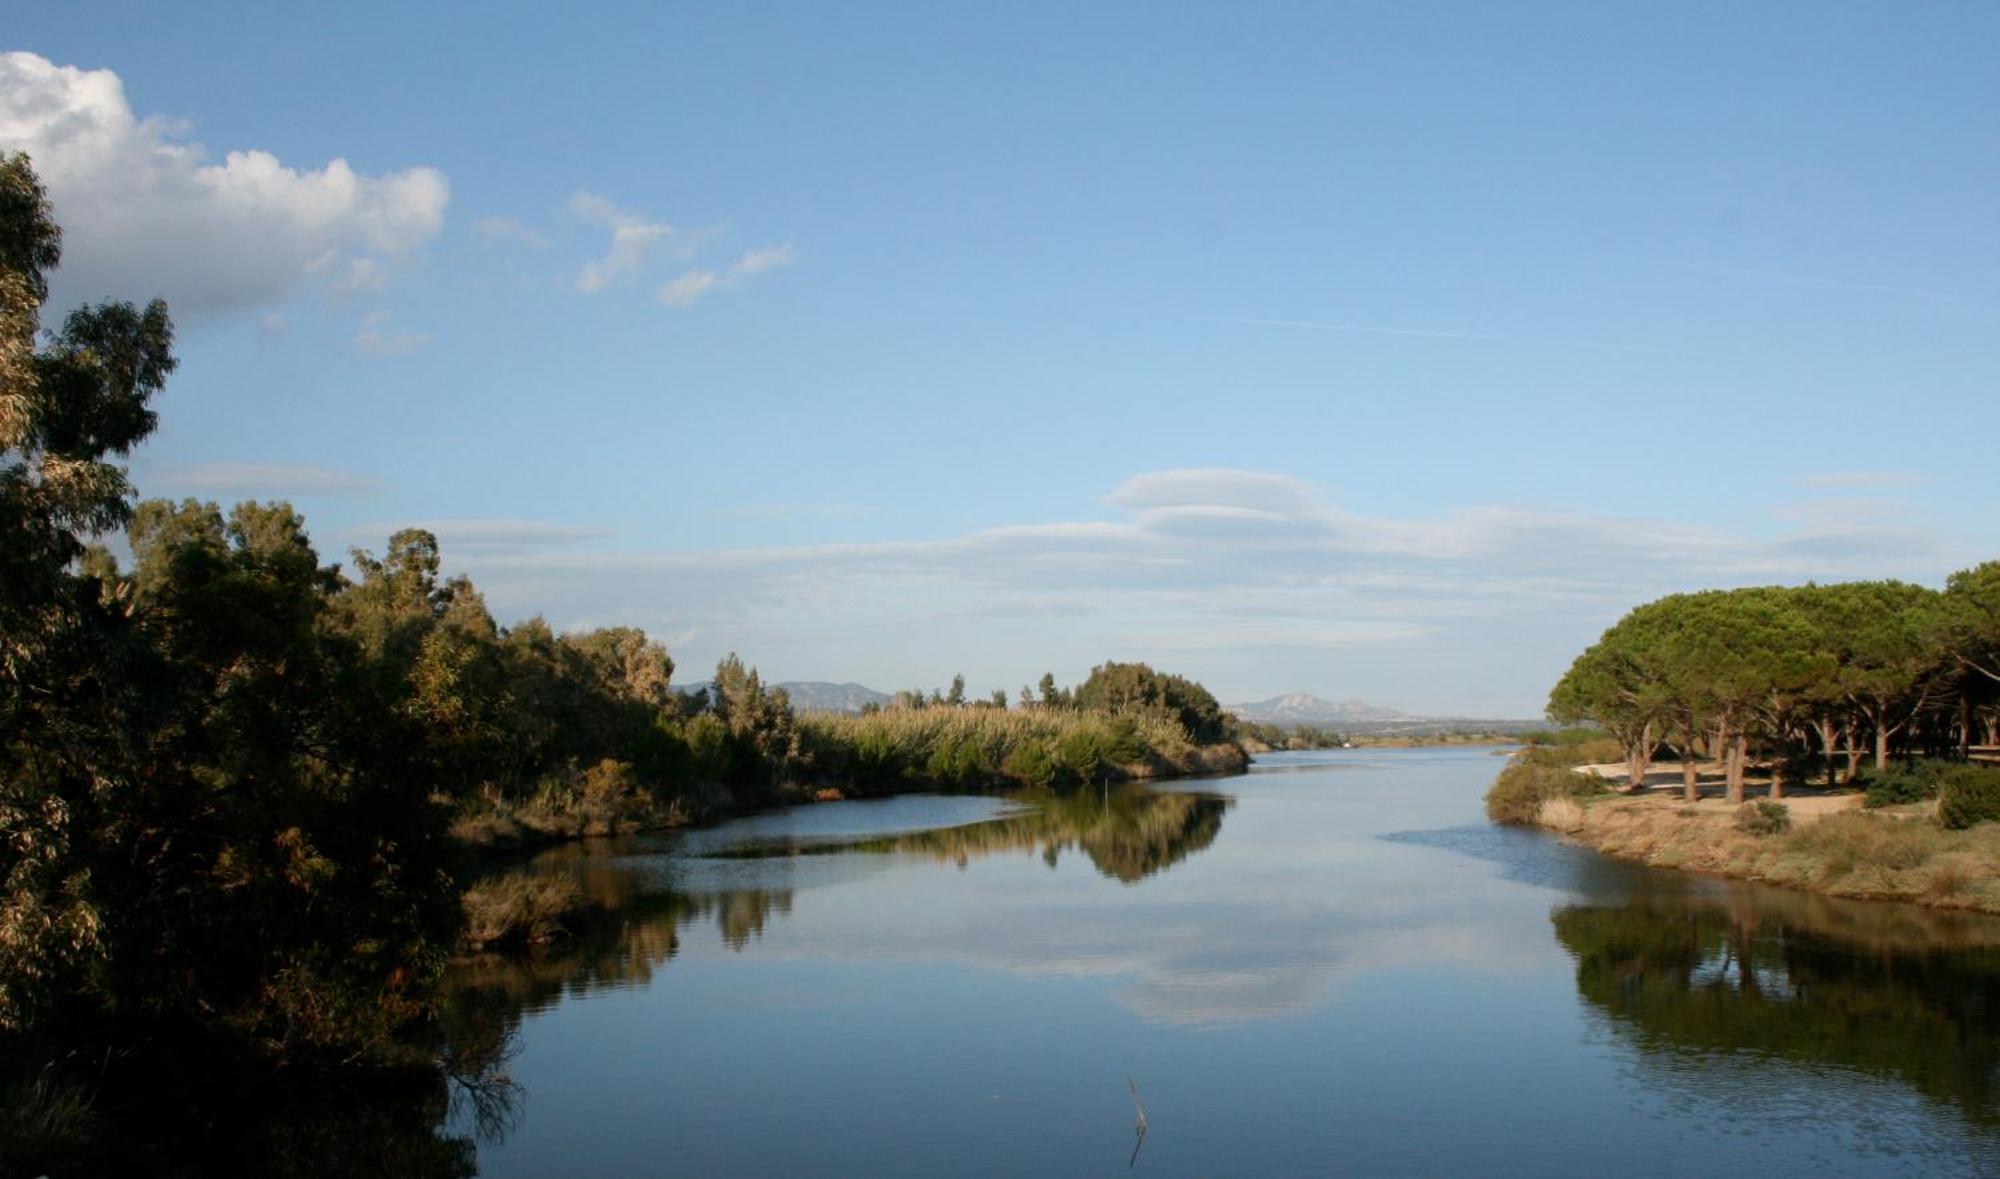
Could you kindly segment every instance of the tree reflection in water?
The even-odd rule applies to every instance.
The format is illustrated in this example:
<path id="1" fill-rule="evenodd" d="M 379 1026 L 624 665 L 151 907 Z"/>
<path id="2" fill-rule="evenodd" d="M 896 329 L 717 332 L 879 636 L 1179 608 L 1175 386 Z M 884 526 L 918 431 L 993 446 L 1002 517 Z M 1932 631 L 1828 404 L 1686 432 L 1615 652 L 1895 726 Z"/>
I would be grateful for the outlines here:
<path id="1" fill-rule="evenodd" d="M 1231 800 L 1223 796 L 1186 792 L 1163 793 L 1139 785 L 1126 785 L 1104 794 L 1092 791 L 1026 796 L 1032 808 L 998 820 L 852 841 L 768 843 L 740 848 L 722 854 L 740 858 L 851 853 L 922 855 L 963 867 L 974 859 L 1005 853 L 1038 851 L 1052 869 L 1066 851 L 1081 851 L 1103 875 L 1131 885 L 1169 868 L 1213 844 Z"/>
<path id="2" fill-rule="evenodd" d="M 481 1084 L 460 1083 L 450 1122 L 491 1143 L 507 1136 L 520 1115 L 523 1096 L 503 1075 L 521 1020 L 571 994 L 645 985 L 679 950 L 682 929 L 713 921 L 724 944 L 739 952 L 760 934 L 773 916 L 791 913 L 791 889 L 740 888 L 699 891 L 664 886 L 659 872 L 647 870 L 646 844 L 601 842 L 559 846 L 512 870 L 519 873 L 564 873 L 574 878 L 591 912 L 567 940 L 530 955 L 477 954 L 456 960 L 446 978 L 447 1072 L 461 1061 Z M 1231 800 L 1210 794 L 1164 792 L 1128 785 L 1111 791 L 1028 797 L 1029 809 L 997 820 L 861 840 L 766 842 L 712 852 L 712 859 L 765 859 L 809 855 L 919 855 L 964 866 L 974 859 L 1006 853 L 1038 853 L 1053 868 L 1065 852 L 1080 851 L 1101 874 L 1131 885 L 1165 870 L 1213 844 Z"/>
<path id="3" fill-rule="evenodd" d="M 2000 1066 L 2000 920 L 1907 906 L 1853 902 L 1776 889 L 1732 889 L 1648 896 L 1622 905 L 1569 905 L 1551 914 L 1556 937 L 1576 960 L 1578 992 L 1626 1039 L 1673 1076 L 1712 1081 L 1708 1067 L 1732 1055 L 1779 1059 L 1810 1067 L 1831 1066 L 1894 1079 L 1984 1125 L 1997 1123 L 1995 1069 Z"/>

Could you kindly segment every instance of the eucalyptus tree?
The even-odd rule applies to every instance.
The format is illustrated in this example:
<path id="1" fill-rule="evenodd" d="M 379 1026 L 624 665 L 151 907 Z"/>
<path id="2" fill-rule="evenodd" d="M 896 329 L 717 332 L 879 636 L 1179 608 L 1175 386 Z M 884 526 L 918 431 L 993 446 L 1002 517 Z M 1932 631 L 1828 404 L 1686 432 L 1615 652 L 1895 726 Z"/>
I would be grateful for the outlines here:
<path id="1" fill-rule="evenodd" d="M 164 305 L 103 304 L 74 311 L 43 347 L 36 342 L 49 271 L 60 262 L 61 238 L 46 195 L 25 154 L 0 158 L 0 1032 L 29 1024 L 43 1004 L 70 992 L 104 952 L 107 914 L 93 869 L 97 816 L 107 795 L 129 784 L 129 743 L 120 738 L 130 695 L 117 671 L 117 655 L 134 640 L 122 591 L 81 565 L 92 537 L 125 524 L 131 513 L 131 489 L 116 461 L 155 429 L 150 401 L 174 367 L 171 324 Z"/>

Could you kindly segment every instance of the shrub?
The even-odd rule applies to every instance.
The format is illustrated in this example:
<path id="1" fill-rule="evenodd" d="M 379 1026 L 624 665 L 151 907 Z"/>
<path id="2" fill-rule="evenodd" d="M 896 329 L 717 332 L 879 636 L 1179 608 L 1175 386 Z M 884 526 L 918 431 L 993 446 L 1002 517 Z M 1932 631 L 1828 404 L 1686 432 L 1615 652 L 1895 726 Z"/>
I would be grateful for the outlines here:
<path id="1" fill-rule="evenodd" d="M 1940 779 L 1953 768 L 1952 764 L 1933 760 L 1923 760 L 1909 763 L 1898 763 L 1878 772 L 1871 772 L 1865 779 L 1865 805 L 1870 808 L 1916 803 L 1937 796 Z"/>
<path id="2" fill-rule="evenodd" d="M 1504 824 L 1531 825 L 1539 822 L 1544 804 L 1555 799 L 1578 800 L 1604 793 L 1606 788 L 1601 780 L 1558 764 L 1551 764 L 1529 755 L 1516 757 L 1501 773 L 1485 797 L 1486 812 L 1493 821 Z"/>
<path id="3" fill-rule="evenodd" d="M 1032 786 L 1046 788 L 1056 784 L 1060 776 L 1061 767 L 1045 742 L 1032 740 L 1016 749 L 1005 762 L 1005 773 Z"/>
<path id="4" fill-rule="evenodd" d="M 1738 829 L 1747 833 L 1761 836 L 1782 834 L 1791 828 L 1791 816 L 1788 808 L 1785 804 L 1768 800 L 1757 800 L 1743 804 L 1736 813 L 1735 824 Z"/>
<path id="5" fill-rule="evenodd" d="M 568 935 L 571 926 L 588 906 L 576 883 L 567 877 L 526 873 L 518 873 L 475 884 L 462 897 L 466 918 L 465 941 L 474 948 L 545 944 Z"/>
<path id="6" fill-rule="evenodd" d="M 2000 771 L 1972 766 L 1955 766 L 1940 775 L 1938 785 L 1939 808 L 1938 815 L 1941 825 L 1947 829 L 1955 830 L 1968 828 L 1982 822 L 2000 819 Z"/>
<path id="7" fill-rule="evenodd" d="M 100 1127 L 88 1093 L 79 1085 L 60 1077 L 48 1065 L 31 1078 L 0 1089 L 0 1173 L 28 1175 L 65 1169 L 65 1165 L 73 1165 Z"/>

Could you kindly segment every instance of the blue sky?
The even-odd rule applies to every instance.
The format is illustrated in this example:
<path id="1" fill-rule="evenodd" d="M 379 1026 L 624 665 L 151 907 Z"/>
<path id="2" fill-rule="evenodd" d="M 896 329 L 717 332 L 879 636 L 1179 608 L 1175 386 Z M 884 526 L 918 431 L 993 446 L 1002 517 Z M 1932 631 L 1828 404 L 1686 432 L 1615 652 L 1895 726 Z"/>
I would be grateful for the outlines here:
<path id="1" fill-rule="evenodd" d="M 1048 669 L 1070 681 L 1104 658 L 1141 658 L 1203 678 L 1230 700 L 1302 689 L 1422 710 L 1531 716 L 1568 659 L 1630 605 L 1673 589 L 1862 576 L 1926 581 L 1999 553 L 1990 423 L 2000 348 L 2000 81 L 1990 64 L 2000 13 L 1988 5 L 1449 5 L 600 6 L 555 17 L 542 6 L 106 6 L 28 3 L 11 10 L 0 82 L 0 148 L 34 151 L 69 237 L 56 299 L 169 297 L 184 358 L 133 473 L 146 493 L 293 500 L 329 558 L 413 521 L 432 525 L 505 622 L 540 612 L 558 626 L 636 623 L 669 642 L 689 679 L 734 649 L 777 678 L 1014 687 Z"/>

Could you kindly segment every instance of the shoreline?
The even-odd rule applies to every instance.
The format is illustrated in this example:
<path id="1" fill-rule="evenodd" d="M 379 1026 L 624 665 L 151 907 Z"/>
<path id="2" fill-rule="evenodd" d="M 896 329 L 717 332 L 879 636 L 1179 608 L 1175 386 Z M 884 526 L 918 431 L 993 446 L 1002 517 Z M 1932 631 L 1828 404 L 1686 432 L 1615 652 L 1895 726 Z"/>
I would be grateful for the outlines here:
<path id="1" fill-rule="evenodd" d="M 741 795 L 719 784 L 700 791 L 691 808 L 684 798 L 650 806 L 645 812 L 601 824 L 584 823 L 573 816 L 561 816 L 559 822 L 536 823 L 521 813 L 480 815 L 454 821 L 451 838 L 467 855 L 483 858 L 507 858 L 581 840 L 692 829 L 792 806 L 927 793 L 996 794 L 1035 788 L 1031 783 L 999 778 L 971 790 L 933 778 L 909 778 L 890 789 L 855 790 L 826 782 L 789 782 L 752 795 Z M 1234 742 L 1191 747 L 1180 759 L 1157 756 L 1137 762 L 1112 766 L 1107 780 L 1118 783 L 1193 780 L 1245 773 L 1253 759 L 1249 750 Z"/>
<path id="2" fill-rule="evenodd" d="M 1602 854 L 1654 867 L 1757 882 L 1847 899 L 1900 901 L 1932 908 L 2000 914 L 2000 823 L 1949 832 L 1935 825 L 1935 801 L 1865 810 L 1861 792 L 1850 789 L 1792 788 L 1779 801 L 1786 809 L 1786 828 L 1759 832 L 1741 816 L 1767 800 L 1766 783 L 1753 785 L 1741 806 L 1709 794 L 1690 805 L 1679 795 L 1679 765 L 1673 764 L 1657 783 L 1652 773 L 1640 794 L 1623 793 L 1623 767 L 1577 766 L 1570 772 L 1616 788 L 1618 793 L 1585 793 L 1547 800 L 1526 824 Z M 1704 777 L 1704 788 L 1721 785 Z"/>

